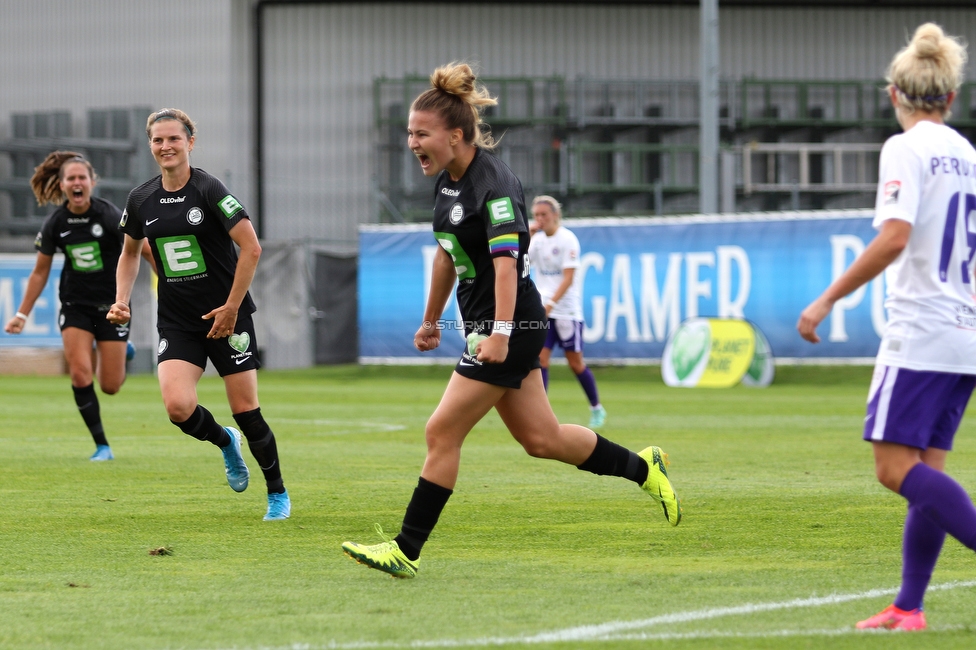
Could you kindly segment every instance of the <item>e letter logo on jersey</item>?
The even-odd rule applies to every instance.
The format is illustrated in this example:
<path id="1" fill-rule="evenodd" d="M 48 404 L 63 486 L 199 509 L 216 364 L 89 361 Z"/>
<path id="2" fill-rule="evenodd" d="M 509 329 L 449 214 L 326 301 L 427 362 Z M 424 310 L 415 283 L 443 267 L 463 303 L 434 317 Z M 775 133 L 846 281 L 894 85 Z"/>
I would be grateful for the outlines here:
<path id="1" fill-rule="evenodd" d="M 81 273 L 101 271 L 104 268 L 100 248 L 98 242 L 88 242 L 82 244 L 66 245 L 65 250 L 66 256 L 70 261 L 74 270 Z"/>
<path id="2" fill-rule="evenodd" d="M 892 205 L 898 203 L 900 187 L 901 186 L 901 182 L 896 180 L 887 182 L 884 187 L 884 192 L 885 198 L 884 205 Z"/>
<path id="3" fill-rule="evenodd" d="M 160 253 L 164 273 L 167 278 L 182 277 L 204 273 L 207 269 L 203 254 L 195 236 L 189 235 L 156 239 L 155 243 Z"/>
<path id="4" fill-rule="evenodd" d="M 493 225 L 514 221 L 515 215 L 511 200 L 506 196 L 501 198 L 492 200 L 487 202 L 490 218 Z"/>
<path id="5" fill-rule="evenodd" d="M 225 217 L 230 218 L 239 211 L 243 210 L 243 206 L 231 195 L 229 194 L 218 202 L 218 206 L 225 216 Z"/>

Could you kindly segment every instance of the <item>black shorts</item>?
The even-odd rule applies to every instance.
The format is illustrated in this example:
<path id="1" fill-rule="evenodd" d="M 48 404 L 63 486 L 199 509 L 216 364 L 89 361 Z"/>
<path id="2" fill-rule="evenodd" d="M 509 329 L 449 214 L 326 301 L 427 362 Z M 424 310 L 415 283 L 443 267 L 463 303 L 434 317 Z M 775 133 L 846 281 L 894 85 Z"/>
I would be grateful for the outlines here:
<path id="1" fill-rule="evenodd" d="M 207 335 L 209 330 L 189 331 L 178 329 L 158 329 L 160 340 L 157 350 L 157 363 L 173 359 L 183 360 L 205 369 L 208 357 L 221 377 L 259 368 L 260 364 L 257 353 L 257 345 L 253 322 L 250 315 L 238 316 L 234 336 L 208 340 Z"/>
<path id="2" fill-rule="evenodd" d="M 514 330 L 510 338 L 508 355 L 503 363 L 484 363 L 469 355 L 466 347 L 454 371 L 467 378 L 509 388 L 520 388 L 523 380 L 532 370 L 541 367 L 539 356 L 546 339 L 547 332 L 545 319 L 537 321 L 521 321 L 526 327 Z"/>
<path id="3" fill-rule="evenodd" d="M 127 341 L 130 333 L 130 322 L 123 325 L 115 325 L 109 322 L 106 317 L 111 305 L 84 305 L 67 303 L 62 304 L 58 322 L 61 331 L 69 327 L 75 327 L 92 333 L 96 341 Z"/>

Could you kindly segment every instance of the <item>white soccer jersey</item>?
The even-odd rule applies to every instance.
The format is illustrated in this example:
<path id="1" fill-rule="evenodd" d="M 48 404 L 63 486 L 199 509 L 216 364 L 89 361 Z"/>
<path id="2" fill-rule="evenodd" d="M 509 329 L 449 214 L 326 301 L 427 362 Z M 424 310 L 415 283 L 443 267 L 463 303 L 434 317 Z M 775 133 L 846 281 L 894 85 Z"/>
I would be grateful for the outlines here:
<path id="1" fill-rule="evenodd" d="M 976 152 L 968 141 L 948 126 L 922 121 L 906 132 L 892 137 L 885 143 L 881 155 L 874 227 L 879 229 L 887 219 L 901 219 L 913 225 L 906 249 L 885 270 L 888 320 L 877 358 L 880 364 L 917 370 L 976 374 L 976 301 L 974 297 L 973 256 L 976 251 Z"/>
<path id="2" fill-rule="evenodd" d="M 563 282 L 563 269 L 578 269 L 580 265 L 580 246 L 577 238 L 570 230 L 560 226 L 551 237 L 541 230 L 532 237 L 529 247 L 530 268 L 534 271 L 535 282 L 545 305 Z M 571 285 L 549 314 L 550 318 L 583 321 L 581 286 L 581 275 L 577 272 Z"/>

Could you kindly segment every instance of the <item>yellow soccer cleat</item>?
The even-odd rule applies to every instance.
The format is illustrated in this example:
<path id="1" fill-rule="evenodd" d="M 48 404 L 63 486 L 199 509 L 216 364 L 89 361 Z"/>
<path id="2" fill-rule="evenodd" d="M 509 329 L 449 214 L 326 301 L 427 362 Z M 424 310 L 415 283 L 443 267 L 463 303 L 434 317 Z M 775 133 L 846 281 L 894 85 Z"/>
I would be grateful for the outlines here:
<path id="1" fill-rule="evenodd" d="M 682 512 L 679 500 L 668 477 L 667 468 L 669 464 L 668 456 L 658 446 L 649 446 L 637 454 L 646 461 L 649 467 L 647 478 L 641 488 L 662 505 L 665 517 L 672 526 L 677 526 L 681 520 Z"/>
<path id="2" fill-rule="evenodd" d="M 415 561 L 408 559 L 400 549 L 396 541 L 387 539 L 387 541 L 373 545 L 362 545 L 352 542 L 344 542 L 341 547 L 347 555 L 361 564 L 387 573 L 396 578 L 406 579 L 415 577 L 419 568 L 419 558 Z M 386 538 L 381 528 L 377 523 L 376 528 L 380 535 Z"/>

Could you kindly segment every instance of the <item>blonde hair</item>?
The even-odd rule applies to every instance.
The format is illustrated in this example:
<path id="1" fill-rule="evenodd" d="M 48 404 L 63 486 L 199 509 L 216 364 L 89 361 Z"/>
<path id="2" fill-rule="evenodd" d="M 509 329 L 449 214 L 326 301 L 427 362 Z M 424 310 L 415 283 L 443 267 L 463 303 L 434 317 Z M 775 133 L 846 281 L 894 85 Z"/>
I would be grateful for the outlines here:
<path id="1" fill-rule="evenodd" d="M 418 96 L 412 104 L 410 110 L 416 112 L 429 111 L 439 115 L 449 130 L 459 128 L 466 143 L 489 150 L 493 149 L 496 144 L 490 134 L 482 131 L 481 111 L 483 107 L 497 105 L 497 101 L 478 80 L 471 67 L 465 63 L 453 62 L 435 69 L 430 77 L 431 87 Z"/>
<path id="2" fill-rule="evenodd" d="M 182 124 L 188 135 L 188 139 L 195 136 L 197 132 L 196 125 L 185 112 L 179 109 L 171 108 L 164 108 L 149 115 L 146 126 L 146 134 L 151 140 L 151 127 L 159 121 L 166 120 L 176 120 Z"/>
<path id="3" fill-rule="evenodd" d="M 895 88 L 898 104 L 909 113 L 918 110 L 941 113 L 945 118 L 950 115 L 948 108 L 948 95 L 959 88 L 962 83 L 967 58 L 966 47 L 959 38 L 946 35 L 940 26 L 934 23 L 924 23 L 917 28 L 909 44 L 897 53 L 890 64 L 887 75 L 890 89 Z"/>
<path id="4" fill-rule="evenodd" d="M 554 197 L 547 195 L 539 195 L 532 200 L 531 207 L 533 208 L 538 204 L 545 204 L 550 206 L 554 213 L 557 219 L 561 219 L 562 215 L 562 211 L 561 204 Z"/>
<path id="5" fill-rule="evenodd" d="M 62 151 L 58 150 L 50 153 L 35 169 L 30 181 L 30 185 L 39 206 L 43 206 L 48 203 L 57 205 L 67 200 L 59 185 L 63 177 L 65 166 L 72 163 L 85 164 L 93 185 L 99 180 L 91 163 L 80 153 L 72 151 Z"/>

